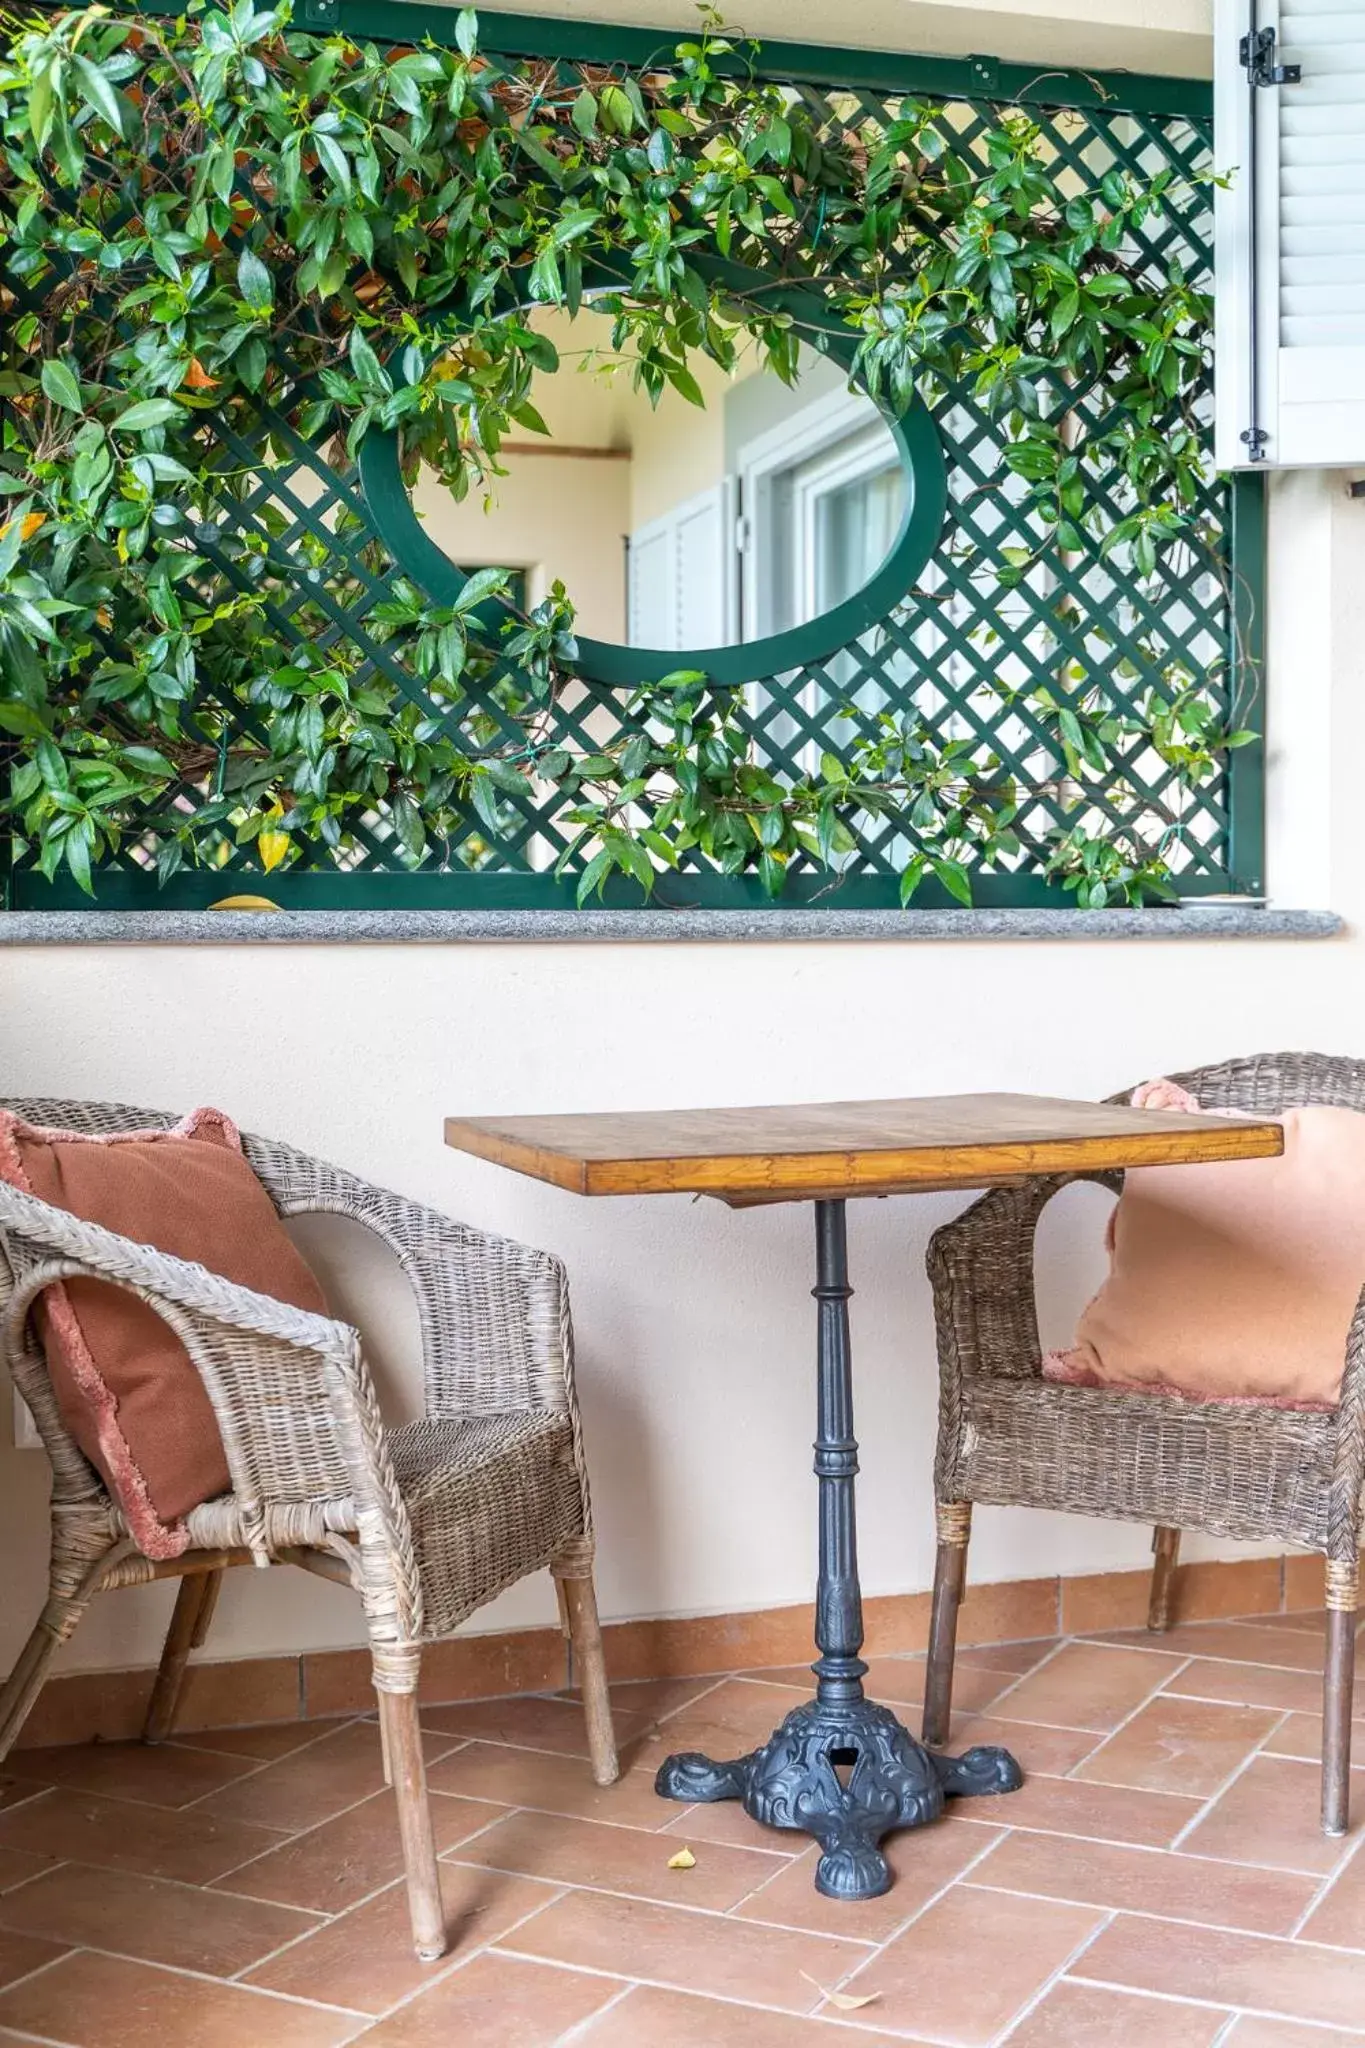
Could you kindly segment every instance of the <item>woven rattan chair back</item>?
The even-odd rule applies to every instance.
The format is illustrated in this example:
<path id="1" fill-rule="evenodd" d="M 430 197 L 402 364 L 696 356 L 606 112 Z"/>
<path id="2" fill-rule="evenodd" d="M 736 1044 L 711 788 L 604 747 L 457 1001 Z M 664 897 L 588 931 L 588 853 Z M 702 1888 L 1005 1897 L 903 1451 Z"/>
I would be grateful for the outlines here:
<path id="1" fill-rule="evenodd" d="M 1317 1550 L 1324 1556 L 1328 1614 L 1324 1697 L 1323 1826 L 1335 1836 L 1347 1826 L 1361 1488 L 1365 1459 L 1365 1307 L 1359 1307 L 1345 1341 L 1341 1404 L 1328 1414 L 1060 1386 L 1044 1379 L 1034 1287 L 1034 1237 L 1043 1208 L 1070 1178 L 1093 1178 L 1118 1191 L 1122 1174 L 1044 1177 L 989 1192 L 933 1236 L 927 1260 L 934 1297 L 940 1368 L 940 1398 L 936 1477 L 938 1544 L 924 1723 L 925 1740 L 941 1744 L 948 1735 L 957 1610 L 962 1594 L 973 1503 L 1035 1507 L 1147 1522 L 1156 1530 L 1149 1627 L 1170 1626 L 1182 1529 Z M 1365 1111 L 1365 1061 L 1311 1053 L 1287 1053 L 1235 1059 L 1173 1075 L 1202 1105 L 1270 1116 L 1311 1104 Z"/>

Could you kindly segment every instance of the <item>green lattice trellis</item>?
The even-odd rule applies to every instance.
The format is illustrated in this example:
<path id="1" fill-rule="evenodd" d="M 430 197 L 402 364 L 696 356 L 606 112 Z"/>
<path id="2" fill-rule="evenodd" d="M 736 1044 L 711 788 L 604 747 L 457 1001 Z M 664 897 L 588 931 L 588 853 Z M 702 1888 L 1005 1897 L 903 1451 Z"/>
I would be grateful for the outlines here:
<path id="1" fill-rule="evenodd" d="M 917 711 L 1026 793 L 1018 819 L 1019 854 L 972 879 L 978 903 L 1043 903 L 1061 894 L 1042 872 L 1056 830 L 1078 816 L 1055 732 L 1026 699 L 1072 664 L 1119 705 L 1137 709 L 1154 676 L 1189 676 L 1231 724 L 1255 723 L 1262 518 L 1256 482 L 1211 480 L 1196 510 L 1213 555 L 1174 551 L 1157 579 L 1126 575 L 1122 556 L 1050 551 L 1021 578 L 1011 564 L 1037 548 L 1023 480 L 1008 475 L 992 421 L 965 388 L 936 393 L 931 407 L 947 462 L 948 516 L 930 562 L 884 617 L 836 652 L 747 682 L 742 715 L 759 757 L 788 772 L 810 746 L 839 753 L 885 709 Z M 188 515 L 196 544 L 226 588 L 255 590 L 271 626 L 317 656 L 343 641 L 366 670 L 380 671 L 406 699 L 405 720 L 458 728 L 465 742 L 516 740 L 521 731 L 499 708 L 495 675 L 471 698 L 417 675 L 385 616 L 403 581 L 358 470 L 337 471 L 324 455 L 332 427 L 315 393 L 298 387 L 248 419 L 214 420 L 223 469 L 236 477 L 210 509 Z M 1107 168 L 1179 171 L 1185 198 L 1136 233 L 1154 273 L 1178 261 L 1193 282 L 1208 281 L 1210 217 L 1197 174 L 1208 167 L 1207 89 L 1159 80 L 1034 78 L 1019 68 L 765 47 L 762 62 L 831 130 L 862 131 L 893 118 L 902 93 L 943 98 L 939 128 L 948 147 L 970 156 L 994 109 L 1014 98 L 1031 102 L 1058 162 L 1090 183 Z M 235 889 L 262 889 L 281 902 L 337 905 L 553 906 L 572 902 L 576 876 L 552 872 L 575 833 L 562 792 L 530 785 L 465 818 L 413 871 L 401 856 L 401 821 L 375 809 L 345 819 L 345 846 L 262 882 L 255 850 L 224 835 L 221 869 L 177 875 L 160 890 L 153 875 L 160 832 L 153 816 L 100 871 L 100 906 L 204 903 Z M 1170 821 L 1172 866 L 1181 895 L 1260 891 L 1260 747 L 1235 751 L 1217 776 L 1192 791 L 1141 737 L 1120 748 L 1106 785 L 1086 789 L 1090 816 L 1100 820 L 1125 779 L 1155 819 Z M 867 907 L 893 904 L 913 834 L 902 819 L 864 819 L 836 878 L 812 861 L 793 861 L 782 902 Z M 643 32 L 576 29 L 571 24 L 488 17 L 483 42 L 506 53 L 636 64 L 667 52 Z M 621 688 L 585 670 L 552 707 L 550 738 L 582 746 L 625 717 Z M 766 901 L 756 879 L 720 875 L 696 853 L 658 884 L 660 901 L 721 905 Z M 342 25 L 354 36 L 448 37 L 452 18 L 437 8 L 344 8 Z M 11 902 L 54 905 L 78 899 L 22 869 L 11 876 Z M 211 760 L 183 783 L 172 804 L 199 808 L 220 800 Z M 1095 387 L 1067 392 L 1067 407 L 1097 426 L 1116 398 Z M 1084 469 L 1086 492 L 1118 518 L 1110 481 L 1092 460 Z M 609 887 L 607 901 L 640 901 L 635 884 Z M 943 901 L 928 882 L 916 902 Z M 299 25 L 333 26 L 313 11 Z"/>

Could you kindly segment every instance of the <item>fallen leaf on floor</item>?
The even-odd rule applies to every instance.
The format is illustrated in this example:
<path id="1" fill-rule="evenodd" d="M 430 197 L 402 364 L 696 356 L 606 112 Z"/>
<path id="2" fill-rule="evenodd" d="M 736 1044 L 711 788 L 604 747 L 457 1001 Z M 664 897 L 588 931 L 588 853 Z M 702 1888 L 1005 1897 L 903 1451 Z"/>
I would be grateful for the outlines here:
<path id="1" fill-rule="evenodd" d="M 867 2007 L 876 2002 L 881 1994 L 874 1993 L 859 1996 L 855 1996 L 827 1989 L 805 1971 L 800 1971 L 802 1978 L 811 1985 L 838 2011 L 856 2011 Z"/>
<path id="2" fill-rule="evenodd" d="M 684 1847 L 669 1859 L 666 1867 L 671 1870 L 686 1870 L 694 1868 L 696 1863 L 696 1859 L 689 1847 Z"/>

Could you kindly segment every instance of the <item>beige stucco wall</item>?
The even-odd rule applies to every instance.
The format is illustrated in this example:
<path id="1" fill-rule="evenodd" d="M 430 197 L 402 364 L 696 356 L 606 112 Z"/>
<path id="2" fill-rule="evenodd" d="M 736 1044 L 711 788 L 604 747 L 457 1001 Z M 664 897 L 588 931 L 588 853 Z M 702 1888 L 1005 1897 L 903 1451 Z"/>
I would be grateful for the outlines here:
<path id="1" fill-rule="evenodd" d="M 762 38 L 864 48 L 955 55 L 988 54 L 1005 60 L 1149 71 L 1178 76 L 1208 76 L 1212 65 L 1212 0 L 1014 0 L 1006 6 L 986 0 L 854 0 L 854 4 L 835 8 L 824 0 L 746 0 L 746 5 L 720 9 L 748 34 Z M 682 0 L 593 0 L 567 8 L 563 0 L 516 0 L 515 8 L 484 7 L 483 12 L 509 11 L 651 27 L 691 36 L 698 27 L 695 12 Z"/>
<path id="2" fill-rule="evenodd" d="M 1142 1076 L 1240 1051 L 1299 1045 L 1360 1054 L 1365 1042 L 1365 831 L 1365 509 L 1336 474 L 1279 480 L 1272 518 L 1270 760 L 1271 886 L 1280 903 L 1333 906 L 1349 920 L 1341 939 L 1309 943 L 948 943 L 48 948 L 0 950 L 0 1092 L 106 1097 L 166 1106 L 218 1102 L 237 1117 L 468 1219 L 562 1252 L 573 1274 L 588 1447 L 598 1502 L 601 1601 L 608 1616 L 731 1610 L 809 1597 L 814 1543 L 811 1220 L 799 1207 L 739 1213 L 687 1198 L 586 1202 L 451 1153 L 440 1142 L 445 1113 L 664 1106 L 996 1088 L 1095 1096 Z M 861 1203 L 851 1215 L 863 1561 L 869 1592 L 922 1589 L 931 1575 L 930 1461 L 936 1383 L 923 1256 L 930 1231 L 960 1205 L 948 1196 Z M 351 1643 L 361 1635 L 347 1595 L 296 1574 L 231 1574 L 212 1646 L 220 1656 Z M 1066 1517 L 982 1511 L 973 1570 L 992 1580 L 1143 1564 L 1146 1532 Z M 42 1596 L 46 1470 L 41 1454 L 11 1450 L 0 1418 L 0 1666 L 13 1651 Z M 319 1243 L 342 1307 L 368 1326 L 389 1404 L 410 1410 L 418 1383 L 403 1289 L 370 1250 Z M 1048 1336 L 1063 1337 L 1099 1268 L 1097 1204 L 1078 1192 L 1048 1224 L 1039 1256 Z M 151 1660 L 170 1597 L 166 1588 L 106 1600 L 71 1647 L 69 1663 L 110 1666 Z M 545 1621 L 554 1610 L 547 1581 L 523 1585 L 477 1619 L 480 1628 Z M 1198 43 L 1196 10 L 1129 8 L 1133 63 L 1153 22 Z M 1063 11 L 1052 38 L 1078 57 L 1080 31 Z M 785 7 L 786 32 L 814 34 L 811 12 Z M 970 48 L 985 15 L 963 7 L 957 27 Z M 1104 4 L 1086 9 L 1090 30 L 1109 19 Z"/>

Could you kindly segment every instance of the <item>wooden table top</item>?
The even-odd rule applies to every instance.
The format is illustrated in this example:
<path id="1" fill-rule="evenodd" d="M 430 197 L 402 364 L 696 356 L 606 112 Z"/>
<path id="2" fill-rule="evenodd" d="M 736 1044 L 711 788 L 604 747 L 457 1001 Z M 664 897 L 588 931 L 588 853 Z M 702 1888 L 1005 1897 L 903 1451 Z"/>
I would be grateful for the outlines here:
<path id="1" fill-rule="evenodd" d="M 1044 1173 L 1274 1156 L 1284 1149 L 1278 1122 L 1147 1110 L 1030 1095 L 995 1093 L 785 1106 L 446 1120 L 446 1144 L 583 1195 L 707 1192 L 736 1203 L 981 1187 Z"/>

